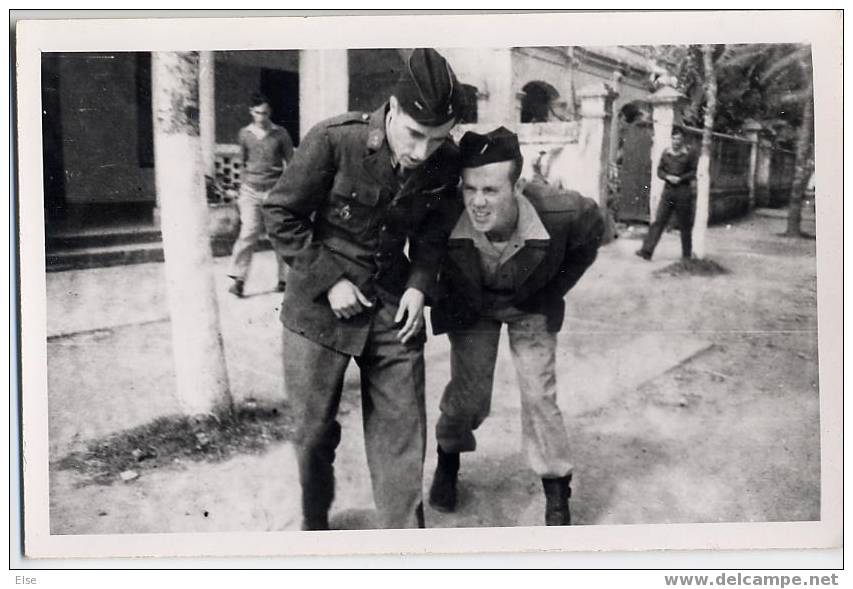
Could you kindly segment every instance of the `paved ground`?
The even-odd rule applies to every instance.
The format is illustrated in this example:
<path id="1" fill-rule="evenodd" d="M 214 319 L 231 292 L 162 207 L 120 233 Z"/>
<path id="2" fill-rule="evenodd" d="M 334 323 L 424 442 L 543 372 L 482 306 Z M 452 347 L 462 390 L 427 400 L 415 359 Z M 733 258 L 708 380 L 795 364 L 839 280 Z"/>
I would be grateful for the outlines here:
<path id="1" fill-rule="evenodd" d="M 732 273 L 715 277 L 679 277 L 652 273 L 678 259 L 678 234 L 666 234 L 653 262 L 646 263 L 632 255 L 640 243 L 629 233 L 602 249 L 599 260 L 569 297 L 569 319 L 559 339 L 560 398 L 575 453 L 574 520 L 579 524 L 812 520 L 819 517 L 819 443 L 814 241 L 779 238 L 785 221 L 773 212 L 760 212 L 733 225 L 712 227 L 708 238 L 710 255 Z M 48 274 L 48 351 L 50 452 L 52 462 L 92 439 L 177 412 L 162 265 L 150 264 Z M 51 528 L 57 534 L 291 529 L 298 525 L 298 490 L 291 447 L 283 443 L 260 455 L 243 455 L 221 463 L 182 463 L 124 484 L 86 485 L 76 472 L 51 468 Z M 539 481 L 526 468 L 520 450 L 519 401 L 507 345 L 502 343 L 492 415 L 479 431 L 477 454 L 463 456 L 459 513 L 445 516 L 427 509 L 428 525 L 440 527 L 540 525 L 543 507 Z M 269 251 L 259 254 L 243 300 L 228 296 L 224 258 L 214 262 L 228 367 L 234 399 L 281 400 L 280 328 L 277 319 L 279 295 L 272 292 L 274 263 Z M 331 524 L 340 529 L 372 526 L 372 502 L 361 431 L 356 368 L 348 376 L 341 416 L 344 432 L 338 456 L 338 491 Z M 430 432 L 437 416 L 438 399 L 449 374 L 447 339 L 431 338 L 427 347 L 427 402 Z M 434 447 L 430 438 L 425 476 L 427 486 L 434 470 Z"/>

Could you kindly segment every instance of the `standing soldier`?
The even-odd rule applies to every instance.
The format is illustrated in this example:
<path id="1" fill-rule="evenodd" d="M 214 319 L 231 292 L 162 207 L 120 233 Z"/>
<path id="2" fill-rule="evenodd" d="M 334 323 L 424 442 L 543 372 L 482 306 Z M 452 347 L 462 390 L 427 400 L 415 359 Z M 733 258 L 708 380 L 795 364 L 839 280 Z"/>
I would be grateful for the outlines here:
<path id="1" fill-rule="evenodd" d="M 243 296 L 245 284 L 256 244 L 264 230 L 261 206 L 280 177 L 284 169 L 293 156 L 293 143 L 287 131 L 272 122 L 269 100 L 261 94 L 256 94 L 251 97 L 250 113 L 253 122 L 241 129 L 238 136 L 242 157 L 243 167 L 238 204 L 241 222 L 240 233 L 233 247 L 231 267 L 228 275 L 234 280 L 228 291 L 239 297 Z M 280 256 L 276 255 L 278 274 L 277 291 L 281 292 L 285 290 L 286 266 Z"/>
<path id="2" fill-rule="evenodd" d="M 336 419 L 346 367 L 352 357 L 360 367 L 366 453 L 381 527 L 390 528 L 423 527 L 422 480 L 425 440 L 424 341 L 423 309 L 426 295 L 431 294 L 449 233 L 461 208 L 457 194 L 458 151 L 448 136 L 459 111 L 459 85 L 447 61 L 433 49 L 415 49 L 388 102 L 371 114 L 349 113 L 323 121 L 310 130 L 264 208 L 270 237 L 276 249 L 291 266 L 281 317 L 284 328 L 284 366 L 287 391 L 297 419 L 297 444 L 303 500 L 303 529 L 328 529 L 328 514 L 334 495 L 333 461 L 342 431 Z"/>
<path id="3" fill-rule="evenodd" d="M 652 256 L 664 229 L 674 211 L 676 215 L 680 231 L 683 259 L 689 259 L 692 255 L 692 230 L 695 216 L 696 194 L 692 181 L 696 176 L 698 160 L 697 154 L 685 144 L 683 130 L 675 126 L 671 134 L 671 147 L 663 152 L 657 168 L 657 176 L 665 181 L 664 189 L 653 221 L 641 248 L 634 253 L 646 260 L 651 260 Z"/>
<path id="4" fill-rule="evenodd" d="M 519 177 L 523 162 L 516 135 L 502 127 L 487 134 L 465 133 L 460 143 L 465 214 L 461 215 L 451 234 L 441 282 L 447 294 L 432 310 L 433 333 L 448 333 L 451 345 L 451 379 L 440 402 L 440 415 L 436 428 L 439 461 L 429 496 L 430 505 L 441 511 L 455 511 L 460 453 L 476 450 L 474 432 L 488 415 L 501 326 L 507 324 L 511 351 L 521 394 L 522 443 L 531 467 L 541 479 L 546 499 L 545 521 L 549 525 L 569 525 L 569 499 L 572 470 L 566 430 L 556 399 L 556 334 L 561 328 L 565 311 L 564 297 L 595 259 L 605 226 L 595 201 L 533 181 L 522 187 Z"/>

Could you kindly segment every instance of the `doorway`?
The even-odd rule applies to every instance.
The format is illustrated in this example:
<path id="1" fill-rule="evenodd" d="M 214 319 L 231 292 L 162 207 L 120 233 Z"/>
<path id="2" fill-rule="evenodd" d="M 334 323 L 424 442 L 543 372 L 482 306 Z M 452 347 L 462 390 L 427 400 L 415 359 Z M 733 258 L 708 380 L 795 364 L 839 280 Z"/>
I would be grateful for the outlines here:
<path id="1" fill-rule="evenodd" d="M 297 72 L 278 69 L 260 68 L 260 92 L 270 100 L 272 111 L 272 121 L 276 124 L 285 128 L 289 133 L 294 145 L 298 145 L 300 136 L 299 117 L 299 76 Z"/>

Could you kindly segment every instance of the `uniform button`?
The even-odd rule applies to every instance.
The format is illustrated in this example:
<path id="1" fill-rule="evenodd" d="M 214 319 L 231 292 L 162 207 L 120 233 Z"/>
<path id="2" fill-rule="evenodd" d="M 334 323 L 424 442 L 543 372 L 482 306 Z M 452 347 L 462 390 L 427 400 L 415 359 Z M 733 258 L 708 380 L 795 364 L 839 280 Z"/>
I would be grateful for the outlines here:
<path id="1" fill-rule="evenodd" d="M 357 195 L 357 191 L 356 193 L 355 191 L 351 193 L 351 195 L 354 199 Z"/>
<path id="2" fill-rule="evenodd" d="M 383 224 L 380 229 L 384 232 L 387 231 L 388 228 L 387 225 L 385 225 Z"/>
<path id="3" fill-rule="evenodd" d="M 361 116 L 363 120 L 368 120 L 369 118 L 369 114 L 365 113 L 364 112 Z"/>

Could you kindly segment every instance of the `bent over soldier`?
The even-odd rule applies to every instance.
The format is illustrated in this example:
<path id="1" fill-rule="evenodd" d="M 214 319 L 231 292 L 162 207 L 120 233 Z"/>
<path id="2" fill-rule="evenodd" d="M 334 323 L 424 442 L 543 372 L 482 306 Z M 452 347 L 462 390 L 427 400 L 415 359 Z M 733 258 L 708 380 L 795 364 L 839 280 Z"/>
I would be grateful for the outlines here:
<path id="1" fill-rule="evenodd" d="M 373 113 L 349 113 L 320 122 L 307 134 L 292 161 L 263 207 L 272 244 L 291 267 L 282 307 L 285 383 L 297 420 L 297 448 L 302 488 L 303 530 L 327 530 L 335 486 L 333 464 L 342 429 L 336 419 L 346 367 L 353 357 L 360 368 L 365 445 L 380 526 L 386 528 L 423 527 L 422 480 L 425 440 L 424 341 L 423 307 L 434 287 L 438 268 L 452 225 L 462 206 L 456 192 L 458 181 L 458 150 L 448 136 L 459 111 L 458 80 L 446 60 L 432 48 L 413 51 L 389 101 Z"/>
<path id="2" fill-rule="evenodd" d="M 441 511 L 455 511 L 460 454 L 477 449 L 474 432 L 489 414 L 501 326 L 506 323 L 521 396 L 522 444 L 531 468 L 542 480 L 546 503 L 546 525 L 569 525 L 569 501 L 572 466 L 566 429 L 556 398 L 556 333 L 561 329 L 565 311 L 564 295 L 573 287 L 596 258 L 604 228 L 603 219 L 595 202 L 572 191 L 561 191 L 537 182 L 524 183 L 519 178 L 523 161 L 516 135 L 501 127 L 485 135 L 468 132 L 460 140 L 464 210 L 452 232 L 440 279 L 446 294 L 435 306 L 431 316 L 434 334 L 447 333 L 451 344 L 451 379 L 443 392 L 436 432 L 439 460 L 428 498 L 432 506 Z"/>

